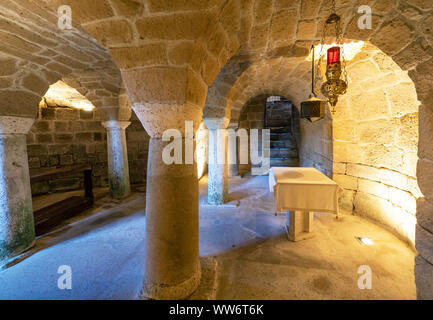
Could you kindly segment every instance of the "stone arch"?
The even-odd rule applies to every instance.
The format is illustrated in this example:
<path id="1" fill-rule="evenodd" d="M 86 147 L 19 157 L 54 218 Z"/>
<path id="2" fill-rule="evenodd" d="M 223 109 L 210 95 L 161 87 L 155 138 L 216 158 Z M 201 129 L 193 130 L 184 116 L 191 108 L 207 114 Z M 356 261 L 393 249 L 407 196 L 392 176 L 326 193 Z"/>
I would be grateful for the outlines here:
<path id="1" fill-rule="evenodd" d="M 72 73 L 62 78 L 62 81 L 74 88 L 89 100 L 98 110 L 98 118 L 108 121 L 112 120 L 127 121 L 130 119 L 132 110 L 131 104 L 124 88 L 120 73 L 118 70 L 113 70 L 109 72 L 105 70 L 84 70 L 86 71 Z"/>
<path id="2" fill-rule="evenodd" d="M 93 38 L 86 34 L 82 28 L 76 25 L 70 30 L 60 30 L 57 25 L 58 20 L 56 12 L 46 7 L 43 3 L 37 3 L 33 1 L 13 1 L 15 2 L 1 5 L 0 26 L 0 36 L 2 44 L 0 48 L 0 57 L 2 66 L 1 76 L 8 76 L 1 79 L 0 93 L 3 103 L 0 114 L 4 115 L 34 118 L 37 113 L 37 107 L 40 99 L 48 89 L 49 85 L 56 82 L 71 73 L 94 69 L 110 69 L 114 71 L 117 69 L 106 49 L 96 43 Z"/>
<path id="3" fill-rule="evenodd" d="M 348 71 L 351 83 L 348 93 L 340 99 L 335 116 L 330 116 L 329 109 L 323 121 L 312 124 L 302 120 L 299 141 L 302 165 L 316 167 L 346 187 L 347 191 L 341 200 L 343 205 L 350 211 L 365 215 L 393 228 L 395 232 L 411 243 L 415 242 L 414 216 L 416 212 L 416 199 L 423 198 L 417 186 L 416 165 L 417 161 L 418 125 L 418 101 L 414 84 L 406 72 L 402 71 L 392 59 L 372 45 L 367 43 L 361 53 L 352 61 L 348 62 Z M 237 119 L 241 109 L 250 98 L 267 92 L 291 98 L 296 105 L 308 97 L 310 71 L 308 69 L 308 64 L 292 58 L 282 58 L 255 63 L 243 73 L 229 92 L 226 107 L 232 111 L 232 121 Z M 378 199 L 359 199 L 363 194 L 358 188 L 358 180 L 371 179 L 374 174 L 378 180 L 384 179 L 396 198 L 406 196 L 407 206 L 403 205 L 405 214 L 397 212 L 395 218 L 390 218 L 388 212 L 398 211 L 402 204 L 395 199 L 391 206 L 381 210 L 365 207 L 365 203 L 380 203 Z M 402 176 L 390 178 L 391 173 L 387 170 L 400 172 Z M 385 216 L 374 216 L 374 211 L 383 212 Z M 381 199 L 390 200 L 388 196 L 380 194 Z M 352 196 L 357 194 L 359 198 L 346 201 Z M 382 131 L 389 131 L 388 141 Z M 378 129 L 382 139 L 373 133 Z M 369 166 L 377 169 L 375 173 L 365 171 L 372 170 Z M 286 68 L 290 65 L 296 66 L 292 71 Z M 291 78 L 295 75 L 297 81 L 293 84 Z M 348 131 L 352 133 L 352 137 L 344 136 Z M 394 141 L 394 136 L 398 136 L 400 141 Z M 404 224 L 404 219 L 413 221 Z M 354 134 L 355 126 L 359 132 Z M 349 116 L 350 110 L 355 113 Z"/>
<path id="4" fill-rule="evenodd" d="M 117 70 L 107 50 L 100 45 L 79 26 L 74 24 L 70 30 L 59 30 L 58 23 L 57 10 L 50 10 L 42 1 L 17 1 L 3 2 L 0 7 L 0 96 L 2 103 L 0 110 L 0 136 L 5 147 L 1 160 L 2 180 L 0 184 L 2 189 L 1 205 L 2 235 L 0 250 L 0 264 L 31 246 L 34 242 L 34 228 L 26 143 L 26 137 L 38 113 L 38 105 L 49 86 L 67 75 L 85 70 L 100 70 L 107 73 Z"/>
<path id="5" fill-rule="evenodd" d="M 140 113 L 146 113 L 146 116 L 141 117 L 143 124 L 151 135 L 160 135 L 161 131 L 156 129 L 148 119 L 158 107 L 158 116 L 169 114 L 163 110 L 179 111 L 183 119 L 193 118 L 198 126 L 208 86 L 213 82 L 220 69 L 239 47 L 237 33 L 240 27 L 238 16 L 241 8 L 238 1 L 229 1 L 215 0 L 207 2 L 199 1 L 180 2 L 166 1 L 150 1 L 146 3 L 134 1 L 105 0 L 93 3 L 82 1 L 68 1 L 46 0 L 47 5 L 53 9 L 65 4 L 71 6 L 75 19 L 101 43 L 107 47 L 117 65 L 121 69 L 126 88 L 133 104 Z M 168 127 L 173 127 L 179 124 L 170 117 L 164 120 Z M 152 112 L 148 110 L 149 102 L 154 107 Z M 141 86 L 142 80 L 146 82 L 146 86 Z"/>
<path id="6" fill-rule="evenodd" d="M 217 75 L 222 63 L 215 64 L 201 41 L 203 35 L 190 33 L 192 29 L 206 30 L 209 35 L 216 34 L 218 24 L 212 23 L 202 28 L 196 28 L 203 20 L 202 14 L 195 12 L 181 12 L 171 15 L 177 9 L 189 9 L 183 1 L 169 3 L 153 1 L 143 8 L 141 2 L 127 1 L 125 6 L 119 6 L 123 2 L 111 0 L 92 3 L 85 1 L 69 1 L 84 27 L 102 42 L 105 40 L 113 55 L 118 63 L 126 62 L 122 72 L 133 103 L 144 103 L 142 110 L 144 115 L 156 120 L 166 121 L 168 126 L 177 126 L 178 122 L 170 121 L 164 113 L 177 113 L 182 121 L 188 118 L 200 122 L 201 117 L 200 110 L 205 101 L 207 87 Z M 431 27 L 433 3 L 415 0 L 399 1 L 380 0 L 373 3 L 373 29 L 360 31 L 357 27 L 357 11 L 358 1 L 348 1 L 338 1 L 337 6 L 338 12 L 343 14 L 345 38 L 369 41 L 393 59 L 403 70 L 407 71 L 415 86 L 418 99 L 421 103 L 419 131 L 419 159 L 417 167 L 418 182 L 425 199 L 420 200 L 418 214 L 421 227 L 417 235 L 421 237 L 416 245 L 423 243 L 418 249 L 423 257 L 428 260 L 433 229 L 429 219 L 431 215 L 433 202 L 431 177 L 433 157 L 427 146 L 433 129 L 431 123 L 433 98 L 430 87 L 433 80 L 432 35 Z M 298 1 L 268 0 L 242 1 L 231 0 L 225 4 L 240 8 L 234 11 L 235 27 L 229 26 L 228 31 L 235 30 L 235 40 L 219 42 L 231 48 L 226 52 L 238 52 L 252 61 L 296 54 L 305 57 L 312 42 L 320 39 L 320 23 L 329 13 L 330 0 L 318 2 L 312 0 Z M 170 64 L 169 52 L 173 52 L 171 45 L 178 44 L 188 48 L 188 40 L 194 43 L 187 60 L 197 68 L 184 64 Z M 209 14 L 205 19 L 211 20 L 222 11 L 221 1 L 211 1 L 210 5 L 195 1 L 193 7 Z M 140 26 L 160 26 L 158 33 L 151 30 L 141 38 Z M 190 36 L 184 44 L 164 41 L 175 41 L 179 33 L 186 33 Z M 137 84 L 144 79 L 152 83 L 141 93 Z M 148 127 L 153 136 L 160 136 L 161 129 Z M 141 69 L 134 70 L 135 63 L 127 65 L 128 60 L 138 60 Z M 156 93 L 160 91 L 161 86 L 166 89 L 164 97 Z M 155 55 L 147 53 L 148 45 L 158 50 L 151 50 Z M 120 33 L 108 32 L 114 29 L 125 31 Z M 93 4 L 93 10 L 82 10 Z M 46 0 L 52 5 L 61 2 Z M 173 49 L 176 53 L 186 52 L 177 47 L 178 51 Z M 227 54 L 227 59 L 220 59 L 227 61 L 233 55 Z M 158 18 L 156 12 L 165 12 Z M 165 14 L 170 17 L 164 22 Z M 110 33 L 116 39 L 109 39 Z M 122 46 L 129 49 L 122 52 Z M 181 25 L 180 31 L 174 30 Z"/>

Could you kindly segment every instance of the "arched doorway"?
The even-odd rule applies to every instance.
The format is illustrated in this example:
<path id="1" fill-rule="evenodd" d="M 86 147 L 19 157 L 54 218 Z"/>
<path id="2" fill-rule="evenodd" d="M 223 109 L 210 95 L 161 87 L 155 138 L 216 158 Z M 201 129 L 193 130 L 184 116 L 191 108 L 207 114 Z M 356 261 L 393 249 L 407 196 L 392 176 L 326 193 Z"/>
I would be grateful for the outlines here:
<path id="1" fill-rule="evenodd" d="M 294 105 L 285 97 L 268 94 L 260 94 L 248 100 L 243 107 L 239 119 L 239 129 L 245 129 L 249 132 L 253 129 L 258 130 L 258 156 L 263 157 L 263 150 L 262 145 L 263 139 L 262 130 L 267 128 L 270 132 L 269 144 L 270 148 L 269 152 L 270 158 L 270 166 L 288 167 L 299 166 L 298 137 L 299 139 L 299 120 L 298 111 Z M 239 164 L 239 174 L 244 175 L 251 171 L 253 165 L 251 159 L 248 164 Z"/>

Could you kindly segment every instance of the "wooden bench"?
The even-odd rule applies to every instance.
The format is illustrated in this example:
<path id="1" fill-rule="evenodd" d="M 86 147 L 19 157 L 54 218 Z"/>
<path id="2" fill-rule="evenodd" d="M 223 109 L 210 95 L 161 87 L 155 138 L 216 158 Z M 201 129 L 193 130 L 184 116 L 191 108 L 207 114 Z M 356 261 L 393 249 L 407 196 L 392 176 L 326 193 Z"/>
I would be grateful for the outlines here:
<path id="1" fill-rule="evenodd" d="M 55 178 L 59 178 L 82 172 L 84 175 L 84 186 L 85 192 L 84 196 L 73 196 L 38 210 L 34 212 L 35 227 L 36 235 L 39 236 L 49 232 L 53 230 L 66 220 L 92 207 L 94 195 L 93 194 L 92 169 L 90 165 L 85 164 L 81 165 L 75 165 L 58 168 L 47 168 L 31 170 L 30 173 L 30 181 L 33 183 L 50 180 Z"/>

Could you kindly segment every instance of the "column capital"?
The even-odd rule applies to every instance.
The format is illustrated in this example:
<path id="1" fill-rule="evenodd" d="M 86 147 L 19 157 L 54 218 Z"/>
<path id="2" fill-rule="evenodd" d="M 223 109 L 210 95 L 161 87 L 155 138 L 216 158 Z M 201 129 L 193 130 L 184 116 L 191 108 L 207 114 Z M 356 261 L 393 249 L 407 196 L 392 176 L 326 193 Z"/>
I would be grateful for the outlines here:
<path id="1" fill-rule="evenodd" d="M 110 129 L 120 129 L 124 130 L 132 123 L 128 121 L 123 121 L 112 120 L 108 121 L 102 122 L 102 124 L 105 128 Z"/>
<path id="2" fill-rule="evenodd" d="M 239 128 L 239 122 L 235 122 L 231 121 L 230 122 L 227 128 L 228 129 L 238 130 Z"/>
<path id="3" fill-rule="evenodd" d="M 35 121 L 35 119 L 33 118 L 29 118 L 9 116 L 0 116 L 0 134 L 26 134 L 29 132 Z"/>
<path id="4" fill-rule="evenodd" d="M 208 118 L 203 118 L 203 121 L 207 128 L 211 130 L 224 129 L 225 129 L 228 127 L 230 120 L 230 119 L 226 117 L 216 118 L 206 117 Z"/>
<path id="5" fill-rule="evenodd" d="M 173 129 L 179 130 L 183 137 L 185 134 L 186 121 L 193 121 L 193 132 L 196 132 L 201 122 L 202 116 L 202 108 L 199 106 L 191 103 L 179 104 L 155 103 L 133 103 L 133 109 L 148 134 L 153 138 L 161 138 L 166 130 Z"/>
<path id="6" fill-rule="evenodd" d="M 131 116 L 132 112 L 132 108 L 127 106 L 125 107 L 120 107 L 117 105 L 107 106 L 109 105 L 102 105 L 104 106 L 97 107 L 95 108 L 95 112 L 100 120 L 105 122 L 112 121 L 130 121 Z"/>

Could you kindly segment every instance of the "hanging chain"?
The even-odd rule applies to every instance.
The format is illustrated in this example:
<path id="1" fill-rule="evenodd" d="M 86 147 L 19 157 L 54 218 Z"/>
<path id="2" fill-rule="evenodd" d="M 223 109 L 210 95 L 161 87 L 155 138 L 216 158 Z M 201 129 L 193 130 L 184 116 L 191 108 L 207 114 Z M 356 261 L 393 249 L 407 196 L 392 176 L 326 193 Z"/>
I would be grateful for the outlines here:
<path id="1" fill-rule="evenodd" d="M 347 84 L 348 79 L 347 76 L 346 63 L 346 59 L 343 42 L 343 34 L 341 26 L 341 19 L 339 19 L 336 23 L 335 27 L 336 35 L 336 41 L 337 45 L 341 48 L 342 64 L 342 65 L 344 80 Z M 335 3 L 335 0 L 332 1 Z"/>
<path id="2" fill-rule="evenodd" d="M 332 0 L 332 2 L 331 9 L 332 13 L 336 13 L 336 0 Z"/>
<path id="3" fill-rule="evenodd" d="M 322 36 L 320 44 L 321 44 L 321 47 L 317 63 L 314 67 L 315 72 L 314 81 L 314 85 L 319 82 L 323 83 L 324 79 L 323 78 L 321 68 L 325 53 L 325 44 L 329 26 L 327 26 L 334 23 L 335 31 L 335 39 L 337 46 L 339 46 L 341 50 L 342 64 L 342 74 L 345 82 L 348 83 L 348 78 L 346 66 L 346 56 L 344 51 L 343 40 L 343 34 L 341 25 L 341 21 L 340 17 L 336 14 L 336 0 L 332 0 L 331 9 L 331 14 L 329 19 L 324 23 Z M 331 108 L 331 113 L 334 114 L 335 112 L 335 107 Z"/>
<path id="4" fill-rule="evenodd" d="M 319 58 L 317 63 L 315 67 L 316 68 L 315 77 L 315 83 L 320 82 L 318 83 L 322 83 L 323 82 L 323 78 L 321 69 L 322 61 L 324 56 L 325 46 L 326 36 L 328 28 L 328 24 L 326 23 L 324 23 L 321 41 L 320 43 L 321 45 L 320 53 L 319 54 Z"/>
<path id="5" fill-rule="evenodd" d="M 341 18 L 336 12 L 336 0 L 332 0 L 331 12 L 332 10 L 331 16 L 335 16 L 334 17 L 333 19 L 327 18 L 330 20 L 334 20 L 331 22 L 335 23 L 335 31 L 336 43 L 339 48 L 340 46 L 341 58 L 342 74 L 343 78 L 342 80 L 346 82 L 347 85 L 348 83 L 348 78 L 346 64 L 346 57 L 345 53 L 344 48 L 343 34 L 341 24 Z M 332 114 L 335 114 L 335 107 L 332 107 L 331 110 L 330 110 Z"/>

